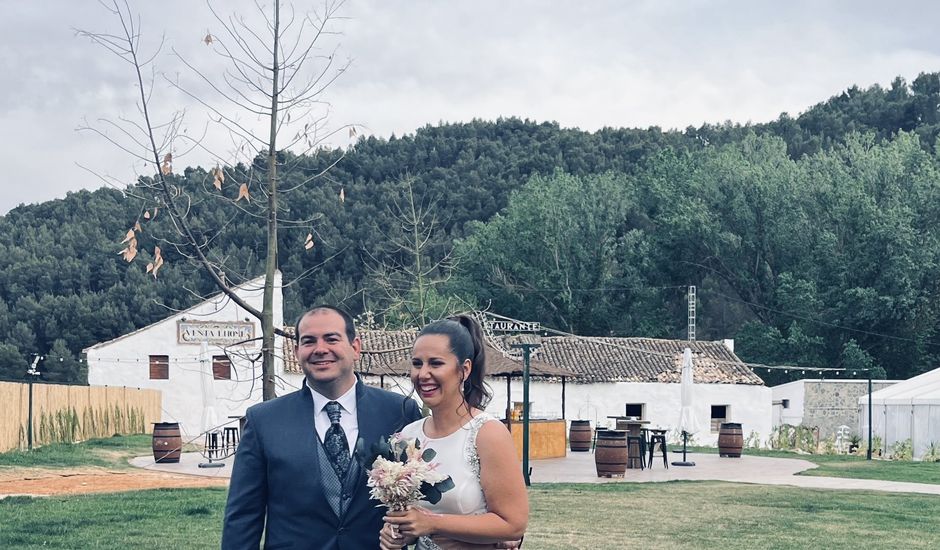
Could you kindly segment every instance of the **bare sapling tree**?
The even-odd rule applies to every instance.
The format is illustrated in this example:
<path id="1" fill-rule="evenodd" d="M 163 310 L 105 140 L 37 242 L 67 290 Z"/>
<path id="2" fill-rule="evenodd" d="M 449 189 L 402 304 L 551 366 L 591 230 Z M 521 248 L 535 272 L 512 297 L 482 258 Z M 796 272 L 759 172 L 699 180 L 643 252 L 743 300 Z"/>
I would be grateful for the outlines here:
<path id="1" fill-rule="evenodd" d="M 297 238 L 298 251 L 313 249 L 313 220 L 282 220 L 278 217 L 287 208 L 278 202 L 281 195 L 323 177 L 341 156 L 317 174 L 288 178 L 306 156 L 320 151 L 340 131 L 357 132 L 351 125 L 329 130 L 326 123 L 330 107 L 323 93 L 348 67 L 349 61 L 338 61 L 335 46 L 325 50 L 323 44 L 338 33 L 334 30 L 341 2 L 326 1 L 319 11 L 300 14 L 277 0 L 263 6 L 259 0 L 251 17 L 221 16 L 212 4 L 208 4 L 213 19 L 202 42 L 216 54 L 212 62 L 196 63 L 174 49 L 173 56 L 193 78 L 167 77 L 152 66 L 164 43 L 143 54 L 141 50 L 140 18 L 132 13 L 126 0 L 110 0 L 103 4 L 120 24 L 117 34 L 76 31 L 128 63 L 135 77 L 137 116 L 101 120 L 78 128 L 101 136 L 146 165 L 145 176 L 127 191 L 145 202 L 139 218 L 127 229 L 121 254 L 128 263 L 136 257 L 144 226 L 160 212 L 166 212 L 173 234 L 151 237 L 202 267 L 220 290 L 261 323 L 262 394 L 265 400 L 275 398 L 275 333 L 286 334 L 274 325 L 275 276 L 278 268 L 278 228 L 306 228 L 306 240 Z M 251 306 L 235 291 L 236 283 L 250 279 L 252 274 L 238 272 L 247 265 L 245 258 L 227 258 L 212 246 L 226 228 L 252 220 L 265 224 L 263 251 L 265 279 L 261 309 Z M 162 123 L 154 120 L 156 82 L 206 108 L 210 121 L 197 137 L 186 132 L 183 110 L 174 111 Z M 173 162 L 194 151 L 216 160 L 201 185 L 202 194 L 183 185 L 173 171 Z M 217 227 L 195 229 L 194 206 L 206 193 L 225 202 L 229 218 Z M 157 245 L 146 271 L 156 276 L 165 259 Z M 223 155 L 215 148 L 223 141 L 231 146 Z M 340 188 L 338 200 L 345 198 Z"/>
<path id="2" fill-rule="evenodd" d="M 378 259 L 377 254 L 367 251 L 369 276 L 376 291 L 371 298 L 381 307 L 378 313 L 388 326 L 390 320 L 397 327 L 421 327 L 434 317 L 452 310 L 455 298 L 444 298 L 439 290 L 450 278 L 456 266 L 451 248 L 442 249 L 438 233 L 442 230 L 437 199 L 423 200 L 415 195 L 412 177 L 406 177 L 401 183 L 401 195 L 387 206 L 391 216 L 397 223 L 384 232 L 384 242 L 388 243 L 387 248 L 381 251 L 384 259 Z"/>

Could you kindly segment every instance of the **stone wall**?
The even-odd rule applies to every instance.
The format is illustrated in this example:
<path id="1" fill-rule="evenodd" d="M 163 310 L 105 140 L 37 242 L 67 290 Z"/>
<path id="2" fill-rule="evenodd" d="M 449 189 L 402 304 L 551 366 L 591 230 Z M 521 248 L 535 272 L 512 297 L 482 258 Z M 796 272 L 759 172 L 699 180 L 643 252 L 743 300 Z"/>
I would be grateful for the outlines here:
<path id="1" fill-rule="evenodd" d="M 804 385 L 804 411 L 802 425 L 811 427 L 815 426 L 819 428 L 821 440 L 835 435 L 837 428 L 842 425 L 849 426 L 854 433 L 858 424 L 858 398 L 867 394 L 868 388 L 867 380 L 805 380 Z M 896 381 L 877 380 L 872 382 L 872 392 L 894 385 Z"/>

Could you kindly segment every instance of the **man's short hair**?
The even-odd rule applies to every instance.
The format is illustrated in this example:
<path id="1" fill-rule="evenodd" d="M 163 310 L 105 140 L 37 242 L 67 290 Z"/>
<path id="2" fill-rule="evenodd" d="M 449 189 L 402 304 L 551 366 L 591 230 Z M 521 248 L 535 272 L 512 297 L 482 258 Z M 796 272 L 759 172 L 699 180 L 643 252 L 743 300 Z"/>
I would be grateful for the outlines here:
<path id="1" fill-rule="evenodd" d="M 326 304 L 323 304 L 312 307 L 300 316 L 295 324 L 295 328 L 294 337 L 298 342 L 300 337 L 299 330 L 299 325 L 302 319 L 309 315 L 324 311 L 331 311 L 340 315 L 344 321 L 345 325 L 345 331 L 347 338 L 350 343 L 356 338 L 356 333 L 354 321 L 350 314 L 338 307 Z"/>

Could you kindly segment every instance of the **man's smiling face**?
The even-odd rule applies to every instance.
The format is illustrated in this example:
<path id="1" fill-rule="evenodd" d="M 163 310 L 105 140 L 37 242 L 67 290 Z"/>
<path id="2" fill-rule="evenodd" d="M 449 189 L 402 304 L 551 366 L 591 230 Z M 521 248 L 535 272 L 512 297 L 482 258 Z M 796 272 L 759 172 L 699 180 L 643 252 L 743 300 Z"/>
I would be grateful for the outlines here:
<path id="1" fill-rule="evenodd" d="M 346 392 L 355 381 L 354 362 L 360 357 L 361 343 L 357 336 L 351 343 L 346 334 L 345 320 L 335 311 L 323 309 L 309 313 L 303 317 L 298 325 L 296 356 L 310 386 L 325 396 L 335 398 Z"/>

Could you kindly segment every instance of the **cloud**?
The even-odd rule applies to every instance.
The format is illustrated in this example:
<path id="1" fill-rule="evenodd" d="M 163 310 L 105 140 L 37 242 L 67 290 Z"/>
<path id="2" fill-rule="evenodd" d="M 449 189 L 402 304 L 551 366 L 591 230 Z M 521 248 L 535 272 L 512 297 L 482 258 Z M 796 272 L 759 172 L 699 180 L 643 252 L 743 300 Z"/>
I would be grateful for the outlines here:
<path id="1" fill-rule="evenodd" d="M 707 122 L 760 122 L 774 119 L 783 111 L 796 114 L 850 86 L 888 85 L 897 74 L 911 80 L 920 72 L 940 70 L 940 47 L 933 28 L 940 6 L 932 2 L 815 1 L 773 2 L 689 1 L 547 3 L 533 0 L 513 2 L 466 2 L 350 0 L 343 8 L 343 18 L 317 53 L 353 60 L 350 68 L 326 93 L 333 127 L 353 122 L 380 136 L 409 133 L 427 124 L 515 116 L 591 130 L 607 126 L 682 128 Z M 114 29 L 113 22 L 96 3 L 49 0 L 42 2 L 10 2 L 1 24 L 0 69 L 7 77 L 0 91 L 0 142 L 7 157 L 0 214 L 20 202 L 40 201 L 64 195 L 67 190 L 99 187 L 102 181 L 74 166 L 77 160 L 93 162 L 95 170 L 132 182 L 136 163 L 106 142 L 74 131 L 84 118 L 134 116 L 135 84 L 128 67 L 74 34 L 73 28 Z M 207 89 L 172 56 L 172 47 L 201 68 L 216 69 L 220 62 L 200 40 L 208 32 L 221 35 L 221 28 L 201 2 L 169 0 L 162 2 L 138 2 L 147 46 L 159 44 L 160 34 L 166 32 L 166 48 L 154 65 L 202 93 Z M 164 119 L 177 109 L 186 106 L 189 135 L 201 134 L 207 111 L 159 79 L 154 91 L 156 114 Z M 213 130 L 206 144 L 223 158 L 232 147 L 229 137 Z M 249 14 L 254 3 L 247 0 L 214 3 L 225 14 L 232 6 Z M 214 156 L 196 151 L 182 163 L 213 165 Z M 241 114 L 240 122 L 259 124 L 252 116 Z M 331 145 L 343 145 L 349 140 L 337 136 Z"/>

